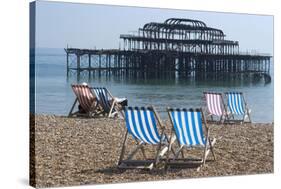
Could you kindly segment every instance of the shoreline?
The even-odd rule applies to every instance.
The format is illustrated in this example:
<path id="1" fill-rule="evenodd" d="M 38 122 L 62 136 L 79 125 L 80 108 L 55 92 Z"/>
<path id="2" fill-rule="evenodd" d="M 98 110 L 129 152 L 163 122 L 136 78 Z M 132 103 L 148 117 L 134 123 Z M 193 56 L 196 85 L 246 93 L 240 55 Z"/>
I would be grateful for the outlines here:
<path id="1" fill-rule="evenodd" d="M 124 120 L 119 119 L 105 118 L 90 119 L 84 118 L 68 118 L 63 116 L 35 114 L 34 134 L 35 138 L 35 176 L 36 187 L 68 186 L 72 185 L 93 184 L 118 183 L 161 180 L 194 178 L 237 175 L 273 173 L 273 130 L 274 123 L 256 123 L 241 125 L 240 124 L 222 125 L 210 124 L 211 136 L 217 138 L 217 142 L 214 147 L 217 161 L 208 161 L 205 166 L 198 172 L 193 168 L 170 169 L 165 175 L 160 171 L 129 170 L 123 171 L 118 170 L 116 164 L 118 160 L 120 153 L 125 130 L 125 125 Z M 148 147 L 148 155 L 154 154 L 156 150 L 152 147 Z M 162 120 L 169 129 L 171 124 L 166 120 Z M 135 146 L 129 145 L 128 150 Z M 194 155 L 191 150 L 190 155 Z M 211 160 L 211 155 L 207 157 Z M 141 158 L 138 153 L 137 157 Z"/>
<path id="2" fill-rule="evenodd" d="M 44 113 L 36 113 L 35 115 L 37 116 L 53 116 L 63 118 L 68 118 L 67 114 L 69 113 L 58 114 Z M 273 121 L 263 122 L 260 121 L 256 122 L 252 120 L 252 124 L 259 124 L 257 125 L 264 124 L 273 124 L 274 126 L 274 119 Z M 163 115 L 162 117 L 160 113 L 160 119 L 161 117 L 162 121 L 166 121 L 168 120 L 168 116 L 167 116 L 163 118 Z M 100 118 L 98 117 L 93 119 L 99 119 L 103 117 L 100 117 Z M 157 111 L 158 113 L 160 112 L 162 113 L 163 111 L 161 112 L 161 111 Z M 35 116 L 34 115 L 33 113 L 31 116 Z M 166 111 L 164 111 L 164 112 L 166 113 Z M 84 118 L 87 119 L 89 118 Z M 83 119 L 82 117 L 81 119 Z"/>

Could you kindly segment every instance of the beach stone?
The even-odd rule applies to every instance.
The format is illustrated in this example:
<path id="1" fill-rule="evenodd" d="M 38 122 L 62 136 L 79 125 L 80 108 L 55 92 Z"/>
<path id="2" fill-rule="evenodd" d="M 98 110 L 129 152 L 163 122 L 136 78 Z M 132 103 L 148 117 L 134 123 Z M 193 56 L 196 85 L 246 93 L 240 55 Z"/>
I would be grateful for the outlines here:
<path id="1" fill-rule="evenodd" d="M 209 124 L 211 131 L 210 136 L 217 139 L 214 149 L 217 160 L 215 161 L 208 161 L 201 171 L 196 171 L 196 168 L 185 168 L 171 169 L 164 175 L 162 170 L 128 170 L 124 171 L 117 169 L 117 163 L 119 158 L 126 129 L 124 120 L 120 119 L 104 118 L 86 119 L 88 118 L 68 118 L 63 116 L 47 115 L 37 115 L 32 118 L 35 123 L 34 135 L 35 149 L 34 147 L 35 155 L 31 162 L 35 169 L 35 179 L 36 187 L 49 187 L 66 186 L 88 184 L 112 183 L 176 179 L 218 176 L 254 174 L 273 173 L 273 123 L 260 124 L 258 123 L 241 125 L 239 124 L 223 125 Z M 147 151 L 146 155 L 151 158 L 155 157 L 156 146 L 145 146 Z M 186 155 L 201 157 L 203 151 L 197 150 L 186 150 Z M 126 154 L 132 149 L 136 143 L 130 136 L 128 143 Z M 167 128 L 167 133 L 171 132 L 171 126 L 169 121 L 165 120 L 164 123 Z M 142 159 L 142 153 L 136 155 L 136 159 Z M 209 155 L 209 160 L 213 157 Z"/>

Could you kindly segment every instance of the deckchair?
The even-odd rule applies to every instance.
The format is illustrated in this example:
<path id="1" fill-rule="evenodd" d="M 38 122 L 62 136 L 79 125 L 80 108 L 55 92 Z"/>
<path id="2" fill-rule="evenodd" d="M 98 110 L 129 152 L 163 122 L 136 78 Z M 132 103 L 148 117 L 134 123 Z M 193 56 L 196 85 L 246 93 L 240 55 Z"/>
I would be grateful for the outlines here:
<path id="1" fill-rule="evenodd" d="M 176 109 L 168 108 L 167 110 L 172 126 L 172 133 L 171 138 L 173 134 L 176 136 L 178 143 L 178 147 L 173 158 L 170 160 L 169 153 L 172 146 L 170 142 L 167 155 L 166 162 L 166 170 L 171 166 L 175 165 L 183 167 L 186 165 L 198 166 L 198 170 L 205 165 L 206 160 L 209 153 L 211 151 L 215 161 L 215 156 L 214 152 L 213 147 L 216 141 L 215 137 L 211 142 L 210 135 L 210 131 L 207 125 L 202 109 Z M 189 149 L 193 150 L 196 148 L 203 149 L 202 158 L 198 159 L 185 157 L 183 150 Z M 178 158 L 181 152 L 182 158 Z"/>
<path id="2" fill-rule="evenodd" d="M 162 158 L 168 150 L 169 138 L 164 134 L 165 128 L 161 122 L 160 118 L 156 112 L 153 107 L 141 108 L 135 107 L 128 107 L 124 108 L 125 113 L 126 129 L 125 137 L 123 143 L 121 152 L 118 164 L 118 168 L 132 168 L 151 169 L 156 167 L 160 168 L 160 160 L 166 160 Z M 125 157 L 125 151 L 129 135 L 135 140 L 136 145 L 134 149 Z M 146 145 L 154 145 L 157 149 L 154 157 L 149 159 L 146 155 L 145 150 Z M 135 156 L 140 149 L 144 160 L 136 160 Z M 160 129 L 158 133 L 157 125 Z M 175 141 L 175 137 L 170 140 Z"/>
<path id="3" fill-rule="evenodd" d="M 243 94 L 242 92 L 226 92 L 225 94 L 227 101 L 227 105 L 228 109 L 230 112 L 230 118 L 233 119 L 229 121 L 236 121 L 244 123 L 248 118 L 248 122 L 251 122 L 251 119 L 250 114 L 251 110 L 249 109 Z M 234 115 L 238 116 L 242 116 L 242 119 L 235 119 Z"/>
<path id="4" fill-rule="evenodd" d="M 72 84 L 71 86 L 74 93 L 76 97 L 74 102 L 72 106 L 68 115 L 70 117 L 77 115 L 75 116 L 84 116 L 89 117 L 93 116 L 99 111 L 96 97 L 95 96 L 92 92 L 89 86 L 85 84 Z M 78 111 L 74 112 L 73 111 L 78 101 L 79 103 L 79 107 L 80 109 Z"/>
<path id="5" fill-rule="evenodd" d="M 208 92 L 203 92 L 205 101 L 206 103 L 206 110 L 207 114 L 206 118 L 208 121 L 212 120 L 210 121 L 214 121 L 214 117 L 218 117 L 219 118 L 219 122 L 223 122 L 229 119 L 227 109 L 224 103 L 222 93 Z M 211 119 L 209 120 L 209 116 Z"/>
<path id="6" fill-rule="evenodd" d="M 122 113 L 122 102 L 126 100 L 125 98 L 120 100 L 115 97 L 111 94 L 107 88 L 103 87 L 94 87 L 92 88 L 97 98 L 98 104 L 99 105 L 102 107 L 103 111 L 103 113 L 108 114 L 108 117 L 112 117 L 115 115 L 120 115 L 117 113 L 119 113 L 124 117 Z"/>

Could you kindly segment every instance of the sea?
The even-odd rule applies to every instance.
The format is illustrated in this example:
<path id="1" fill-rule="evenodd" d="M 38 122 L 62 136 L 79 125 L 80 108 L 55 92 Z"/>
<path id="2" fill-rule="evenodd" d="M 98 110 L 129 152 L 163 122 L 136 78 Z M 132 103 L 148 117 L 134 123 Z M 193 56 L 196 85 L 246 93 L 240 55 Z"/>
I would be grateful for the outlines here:
<path id="1" fill-rule="evenodd" d="M 231 91 L 240 91 L 244 93 L 247 103 L 251 110 L 252 121 L 259 123 L 270 123 L 274 121 L 274 67 L 272 63 L 271 68 L 271 83 L 265 84 L 263 80 L 259 82 L 253 82 L 245 80 L 231 81 L 224 80 L 216 81 L 212 80 L 202 81 L 197 81 L 193 79 L 186 79 L 182 80 L 178 79 L 169 80 L 165 79 L 153 79 L 149 80 L 137 79 L 123 79 L 111 77 L 109 78 L 104 76 L 97 78 L 80 77 L 78 82 L 75 74 L 71 74 L 67 78 L 66 69 L 66 54 L 64 49 L 50 48 L 36 48 L 35 61 L 35 110 L 37 114 L 68 115 L 70 109 L 73 104 L 75 97 L 71 87 L 71 83 L 79 83 L 86 82 L 92 86 L 107 87 L 114 96 L 119 97 L 126 97 L 130 106 L 146 106 L 153 105 L 159 113 L 162 119 L 167 120 L 168 116 L 165 110 L 167 107 L 182 108 L 195 108 L 204 106 L 203 95 L 204 91 L 224 92 Z"/>

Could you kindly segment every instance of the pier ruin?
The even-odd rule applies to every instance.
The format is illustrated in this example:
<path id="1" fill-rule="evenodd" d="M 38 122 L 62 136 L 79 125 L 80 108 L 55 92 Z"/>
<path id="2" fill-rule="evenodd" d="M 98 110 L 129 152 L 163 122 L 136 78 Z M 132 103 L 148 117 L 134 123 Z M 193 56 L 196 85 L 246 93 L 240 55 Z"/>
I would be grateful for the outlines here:
<path id="1" fill-rule="evenodd" d="M 222 30 L 215 28 L 208 27 L 203 21 L 178 18 L 170 18 L 162 23 L 152 22 L 146 24 L 141 28 L 139 28 L 136 34 L 121 34 L 120 37 L 123 43 L 122 49 L 88 49 L 66 48 L 67 75 L 75 73 L 79 77 L 86 74 L 90 77 L 99 77 L 103 75 L 110 77 L 115 76 L 129 78 L 169 78 L 167 79 L 180 78 L 211 79 L 232 78 L 247 76 L 252 76 L 260 78 L 264 78 L 266 82 L 270 82 L 270 65 L 271 55 L 267 54 L 247 53 L 243 53 L 239 51 L 239 42 L 225 39 L 226 36 Z"/>

